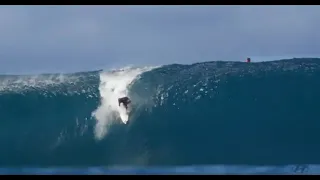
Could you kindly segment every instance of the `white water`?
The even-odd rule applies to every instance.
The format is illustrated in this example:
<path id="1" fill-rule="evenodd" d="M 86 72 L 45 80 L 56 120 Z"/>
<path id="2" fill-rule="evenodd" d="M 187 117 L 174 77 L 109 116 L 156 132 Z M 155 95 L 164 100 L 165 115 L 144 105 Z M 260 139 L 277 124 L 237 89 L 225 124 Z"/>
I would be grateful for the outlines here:
<path id="1" fill-rule="evenodd" d="M 93 112 L 93 116 L 94 116 L 96 120 L 95 133 L 95 137 L 99 140 L 103 138 L 107 133 L 108 128 L 114 120 L 121 120 L 119 112 L 120 108 L 118 104 L 118 98 L 128 96 L 128 89 L 131 84 L 134 80 L 138 78 L 141 73 L 151 70 L 153 68 L 125 68 L 109 72 L 102 72 L 100 75 L 100 83 L 99 87 L 101 102 L 99 107 Z M 130 121 L 130 116 L 129 119 Z"/>

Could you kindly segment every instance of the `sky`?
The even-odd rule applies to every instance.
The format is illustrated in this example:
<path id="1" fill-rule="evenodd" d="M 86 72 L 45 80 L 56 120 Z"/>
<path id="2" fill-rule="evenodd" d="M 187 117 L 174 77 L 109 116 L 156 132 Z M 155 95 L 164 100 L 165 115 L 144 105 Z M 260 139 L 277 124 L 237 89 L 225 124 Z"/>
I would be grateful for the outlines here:
<path id="1" fill-rule="evenodd" d="M 280 57 L 297 57 L 301 56 L 318 57 L 320 44 L 320 6 L 314 6 L 125 6 L 0 6 L 0 74 L 13 74 L 55 72 L 68 72 L 115 68 L 130 65 L 138 66 L 151 65 L 159 65 L 175 63 L 189 63 L 220 60 L 233 61 L 241 61 L 250 56 L 252 61 L 271 60 Z"/>

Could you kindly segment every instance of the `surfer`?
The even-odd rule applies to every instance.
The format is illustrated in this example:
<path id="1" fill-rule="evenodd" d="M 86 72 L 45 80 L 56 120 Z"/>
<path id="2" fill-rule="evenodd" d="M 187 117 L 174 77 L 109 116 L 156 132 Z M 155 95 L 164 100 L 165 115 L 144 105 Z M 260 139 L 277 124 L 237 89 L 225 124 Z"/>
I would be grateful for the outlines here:
<path id="1" fill-rule="evenodd" d="M 131 102 L 131 100 L 127 97 L 121 97 L 123 98 L 118 98 L 118 102 L 120 107 L 121 102 L 127 110 L 128 107 L 128 104 L 132 103 Z"/>

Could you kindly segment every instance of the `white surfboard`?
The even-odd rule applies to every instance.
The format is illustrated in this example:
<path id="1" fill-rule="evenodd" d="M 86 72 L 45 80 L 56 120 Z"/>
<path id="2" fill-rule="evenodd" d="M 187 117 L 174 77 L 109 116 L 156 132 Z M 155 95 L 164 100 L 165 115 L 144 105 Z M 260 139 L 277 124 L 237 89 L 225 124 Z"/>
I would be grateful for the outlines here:
<path id="1" fill-rule="evenodd" d="M 126 124 L 128 120 L 129 116 L 129 115 L 125 107 L 121 104 L 118 110 L 119 112 L 120 117 L 123 123 Z"/>

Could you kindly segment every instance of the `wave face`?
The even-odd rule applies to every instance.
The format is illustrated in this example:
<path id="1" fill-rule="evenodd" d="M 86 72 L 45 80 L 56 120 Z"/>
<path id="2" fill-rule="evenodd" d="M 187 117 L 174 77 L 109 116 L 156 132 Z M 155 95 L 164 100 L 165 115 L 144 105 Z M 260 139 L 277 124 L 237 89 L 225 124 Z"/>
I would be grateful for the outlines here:
<path id="1" fill-rule="evenodd" d="M 128 68 L 106 72 L 100 71 L 60 75 L 56 74 L 32 76 L 0 76 L 0 167 L 17 167 L 80 166 L 89 167 L 106 166 L 110 167 L 129 166 L 151 166 L 236 165 L 279 166 L 293 164 L 320 164 L 320 144 L 318 140 L 320 136 L 319 106 L 320 98 L 320 60 L 307 58 L 268 62 L 254 63 L 230 62 L 209 62 L 186 65 L 173 64 L 155 68 Z M 126 125 L 119 118 L 117 97 L 130 96 L 132 103 L 129 121 Z"/>

